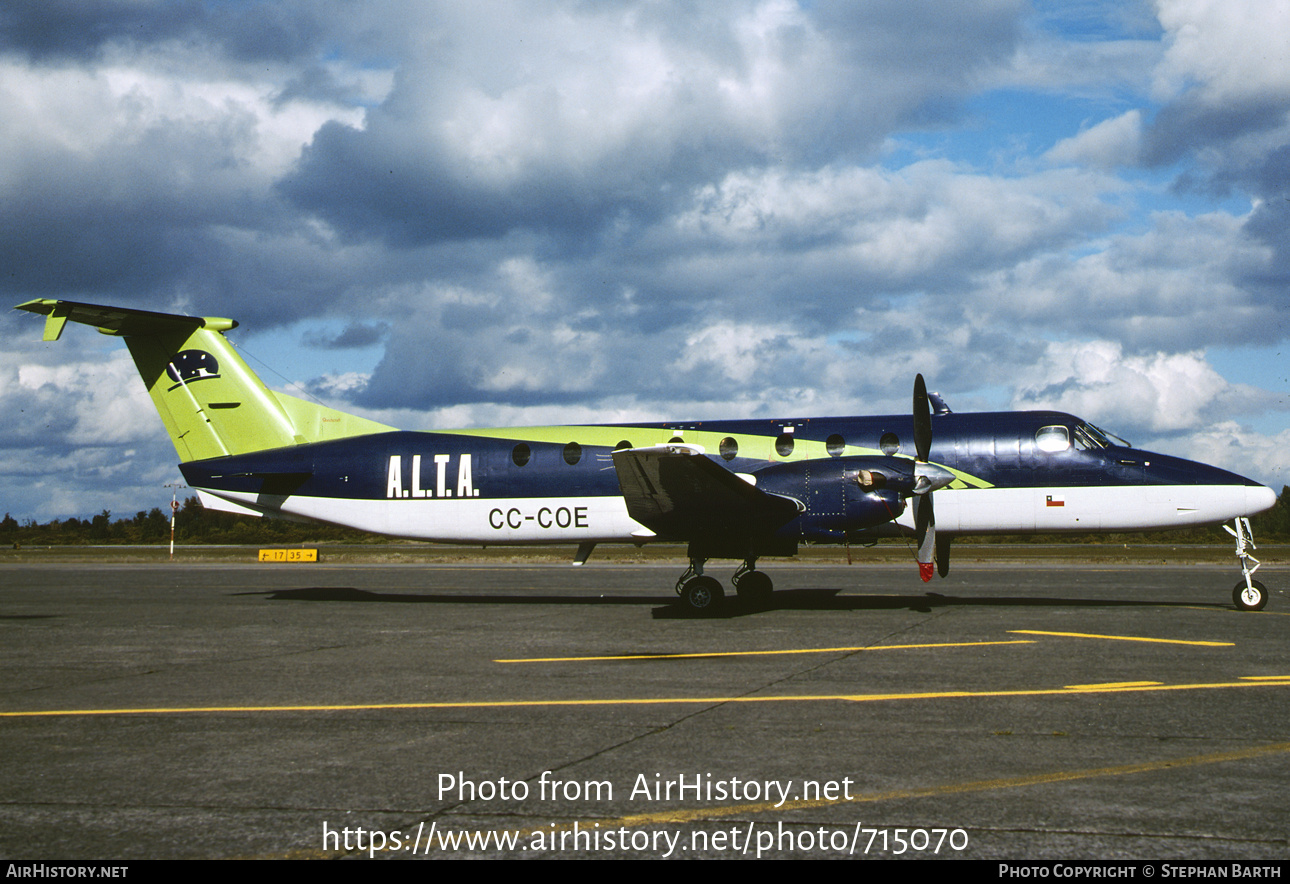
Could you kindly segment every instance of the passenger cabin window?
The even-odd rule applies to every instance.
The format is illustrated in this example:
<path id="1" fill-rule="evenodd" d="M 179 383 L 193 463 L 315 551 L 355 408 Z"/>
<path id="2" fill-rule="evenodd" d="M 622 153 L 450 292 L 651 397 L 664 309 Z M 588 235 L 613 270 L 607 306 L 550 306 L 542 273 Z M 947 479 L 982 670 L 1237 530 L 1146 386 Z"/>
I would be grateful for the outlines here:
<path id="1" fill-rule="evenodd" d="M 879 443 L 880 450 L 886 455 L 891 456 L 896 454 L 900 448 L 900 439 L 895 433 L 887 432 L 881 437 Z"/>
<path id="2" fill-rule="evenodd" d="M 524 467 L 529 462 L 531 455 L 531 451 L 528 445 L 524 443 L 519 443 L 514 448 L 512 452 L 512 460 L 515 465 L 519 467 Z"/>
<path id="3" fill-rule="evenodd" d="M 615 445 L 614 450 L 619 450 L 630 449 L 633 447 L 632 443 L 628 440 L 621 440 Z"/>
<path id="4" fill-rule="evenodd" d="M 1069 431 L 1066 426 L 1054 425 L 1040 428 L 1036 433 L 1036 442 L 1039 450 L 1045 452 L 1059 452 L 1067 450 L 1071 447 L 1071 443 Z"/>
<path id="5" fill-rule="evenodd" d="M 579 462 L 582 452 L 581 446 L 576 442 L 570 442 L 563 448 L 563 458 L 566 463 L 570 465 L 575 465 Z"/>
<path id="6" fill-rule="evenodd" d="M 724 460 L 729 461 L 733 460 L 738 454 L 738 443 L 733 437 L 724 437 L 719 444 L 719 451 L 720 455 Z"/>
<path id="7" fill-rule="evenodd" d="M 792 453 L 794 449 L 794 438 L 792 434 L 787 433 L 783 433 L 776 439 L 775 446 L 776 452 L 782 457 L 789 457 Z"/>
<path id="8" fill-rule="evenodd" d="M 845 439 L 839 434 L 832 434 L 826 440 L 826 450 L 829 455 L 833 457 L 839 457 L 845 452 Z"/>

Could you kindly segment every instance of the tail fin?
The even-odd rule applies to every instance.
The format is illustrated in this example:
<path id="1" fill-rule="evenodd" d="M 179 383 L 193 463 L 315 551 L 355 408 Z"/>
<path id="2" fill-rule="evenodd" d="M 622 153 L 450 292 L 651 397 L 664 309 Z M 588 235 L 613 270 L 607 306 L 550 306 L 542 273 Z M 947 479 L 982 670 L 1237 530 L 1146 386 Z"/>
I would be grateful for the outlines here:
<path id="1" fill-rule="evenodd" d="M 101 333 L 123 337 L 182 462 L 191 461 L 392 430 L 387 426 L 269 390 L 239 356 L 223 333 L 237 326 L 236 321 L 215 317 L 196 317 L 37 298 L 15 308 L 47 316 L 44 341 L 58 340 L 68 320 L 96 327 Z"/>

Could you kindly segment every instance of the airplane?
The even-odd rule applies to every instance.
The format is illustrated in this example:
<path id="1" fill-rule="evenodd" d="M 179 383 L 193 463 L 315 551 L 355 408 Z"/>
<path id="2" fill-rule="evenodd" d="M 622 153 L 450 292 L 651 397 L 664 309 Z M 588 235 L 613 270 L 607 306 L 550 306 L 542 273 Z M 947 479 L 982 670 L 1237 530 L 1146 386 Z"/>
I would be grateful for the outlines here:
<path id="1" fill-rule="evenodd" d="M 916 376 L 910 415 L 665 422 L 408 432 L 269 389 L 245 364 L 224 334 L 238 325 L 232 319 L 180 315 L 38 298 L 15 308 L 46 316 L 44 341 L 58 340 L 68 320 L 123 337 L 179 456 L 181 472 L 207 508 L 245 515 L 319 521 L 391 536 L 467 544 L 578 544 L 572 564 L 583 565 L 599 543 L 685 542 L 690 566 L 674 585 L 683 607 L 698 615 L 717 611 L 725 595 L 721 582 L 703 572 L 710 558 L 741 561 L 731 581 L 741 602 L 763 606 L 774 588 L 758 559 L 795 555 L 800 543 L 854 543 L 895 536 L 914 537 L 921 579 L 948 574 L 951 540 L 966 535 L 1111 532 L 1179 528 L 1230 522 L 1243 575 L 1232 592 L 1236 608 L 1258 612 L 1268 601 L 1268 589 L 1252 576 L 1259 566 L 1248 519 L 1277 503 L 1272 489 L 1220 468 L 1138 449 L 1076 416 L 1054 411 L 955 413 Z"/>

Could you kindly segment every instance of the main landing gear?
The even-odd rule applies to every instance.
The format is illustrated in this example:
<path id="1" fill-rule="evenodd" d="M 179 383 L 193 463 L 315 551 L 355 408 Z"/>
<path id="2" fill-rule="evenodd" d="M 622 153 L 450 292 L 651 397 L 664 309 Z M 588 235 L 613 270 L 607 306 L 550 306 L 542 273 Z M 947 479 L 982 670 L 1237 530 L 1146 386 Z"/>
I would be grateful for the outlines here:
<path id="1" fill-rule="evenodd" d="M 721 583 L 714 578 L 704 575 L 703 570 L 706 558 L 691 558 L 689 568 L 678 580 L 675 587 L 684 607 L 692 613 L 704 615 L 715 613 L 724 600 L 725 593 Z M 768 601 L 773 590 L 772 579 L 763 572 L 755 570 L 756 560 L 751 558 L 744 561 L 731 580 L 739 599 L 749 605 L 762 605 Z"/>
<path id="2" fill-rule="evenodd" d="M 1241 565 L 1243 576 L 1241 581 L 1236 584 L 1233 591 L 1233 602 L 1238 609 L 1248 611 L 1260 611 L 1266 606 L 1268 599 L 1268 591 L 1266 586 L 1251 577 L 1262 564 L 1248 552 L 1255 548 L 1248 518 L 1241 517 L 1234 520 L 1234 528 L 1225 525 L 1224 529 L 1236 539 L 1236 553 Z"/>
<path id="3" fill-rule="evenodd" d="M 749 559 L 744 561 L 732 578 L 738 597 L 747 603 L 753 605 L 762 605 L 768 602 L 773 590 L 773 583 L 771 579 L 766 573 L 755 570 L 755 559 Z"/>

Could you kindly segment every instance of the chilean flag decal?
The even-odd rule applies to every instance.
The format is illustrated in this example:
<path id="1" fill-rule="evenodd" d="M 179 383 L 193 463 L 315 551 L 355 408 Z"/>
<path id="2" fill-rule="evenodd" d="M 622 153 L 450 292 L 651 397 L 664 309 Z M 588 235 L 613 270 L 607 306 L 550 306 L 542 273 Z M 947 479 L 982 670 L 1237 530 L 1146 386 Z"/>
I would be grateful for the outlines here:
<path id="1" fill-rule="evenodd" d="M 1063 507 L 1065 504 L 1064 497 L 1060 496 L 1048 495 L 1046 499 L 1046 506 L 1051 507 Z"/>

